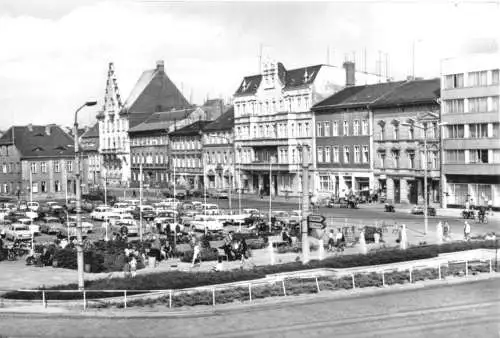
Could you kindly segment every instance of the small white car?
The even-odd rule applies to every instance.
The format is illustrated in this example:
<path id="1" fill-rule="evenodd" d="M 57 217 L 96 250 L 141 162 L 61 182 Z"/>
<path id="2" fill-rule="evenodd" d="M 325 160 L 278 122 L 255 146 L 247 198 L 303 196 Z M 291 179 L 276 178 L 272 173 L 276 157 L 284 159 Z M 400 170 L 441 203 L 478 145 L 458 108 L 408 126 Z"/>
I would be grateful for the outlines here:
<path id="1" fill-rule="evenodd" d="M 94 220 L 98 220 L 102 221 L 106 220 L 107 217 L 115 215 L 109 207 L 103 206 L 99 206 L 94 209 L 90 215 L 91 219 Z"/>
<path id="2" fill-rule="evenodd" d="M 197 230 L 204 231 L 206 228 L 210 231 L 222 231 L 224 226 L 223 222 L 212 216 L 208 215 L 196 215 L 193 220 L 188 223 L 192 226 Z"/>
<path id="3" fill-rule="evenodd" d="M 32 233 L 30 230 L 28 225 L 25 225 L 20 223 L 10 224 L 9 226 L 6 230 L 6 239 L 9 240 L 15 241 L 16 240 L 24 240 L 31 239 L 32 237 Z"/>
<path id="4" fill-rule="evenodd" d="M 34 212 L 38 212 L 38 210 L 40 206 L 38 202 L 28 202 L 27 205 L 28 209 Z"/>
<path id="5" fill-rule="evenodd" d="M 219 208 L 217 204 L 202 204 L 202 208 L 201 209 L 204 214 L 209 215 L 219 215 L 220 213 Z"/>
<path id="6" fill-rule="evenodd" d="M 52 201 L 46 203 L 50 210 L 54 212 L 59 211 L 63 209 L 63 207 L 56 202 Z"/>
<path id="7" fill-rule="evenodd" d="M 157 224 L 161 224 L 165 222 L 173 222 L 178 218 L 179 214 L 177 211 L 173 210 L 165 210 L 161 212 L 160 212 L 156 218 L 154 219 L 154 223 Z"/>
<path id="8" fill-rule="evenodd" d="M 82 233 L 89 233 L 93 231 L 94 227 L 93 223 L 89 219 L 85 217 L 81 217 L 81 223 Z M 77 218 L 76 216 L 69 216 L 68 219 L 70 226 L 70 227 L 75 226 L 76 226 Z"/>
<path id="9" fill-rule="evenodd" d="M 33 219 L 29 218 L 22 218 L 17 221 L 17 222 L 24 225 L 28 226 L 30 231 L 35 235 L 35 236 L 40 234 L 40 226 L 36 224 L 33 223 Z"/>
<path id="10" fill-rule="evenodd" d="M 106 219 L 110 221 L 109 222 L 111 226 L 115 226 L 117 224 L 122 223 L 131 224 L 135 224 L 136 222 L 132 215 L 128 214 L 118 214 L 116 215 L 110 216 Z"/>
<path id="11" fill-rule="evenodd" d="M 125 225 L 128 231 L 128 236 L 138 236 L 139 234 L 139 227 L 135 222 L 133 223 L 123 222 L 119 222 L 114 225 L 111 227 L 119 231 Z"/>

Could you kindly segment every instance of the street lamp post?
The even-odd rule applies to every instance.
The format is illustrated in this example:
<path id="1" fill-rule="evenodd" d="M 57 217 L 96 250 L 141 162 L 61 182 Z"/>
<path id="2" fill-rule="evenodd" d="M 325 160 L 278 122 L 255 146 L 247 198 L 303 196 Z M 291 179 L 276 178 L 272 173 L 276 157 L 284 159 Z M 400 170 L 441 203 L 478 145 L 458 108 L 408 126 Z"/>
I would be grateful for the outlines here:
<path id="1" fill-rule="evenodd" d="M 76 178 L 76 214 L 77 250 L 77 259 L 78 281 L 78 287 L 80 291 L 84 289 L 84 274 L 83 266 L 84 268 L 83 248 L 81 226 L 81 198 L 82 200 L 81 191 L 81 185 L 80 178 L 81 174 L 80 161 L 79 151 L 78 130 L 78 112 L 84 108 L 88 106 L 93 106 L 98 103 L 95 101 L 87 101 L 75 111 L 74 118 L 74 150 L 75 154 Z"/>
<path id="2" fill-rule="evenodd" d="M 428 159 L 427 142 L 427 138 L 428 122 L 424 122 L 420 125 L 416 123 L 415 119 L 408 119 L 408 122 L 401 124 L 407 126 L 418 128 L 423 130 L 424 152 L 423 164 L 424 176 L 424 235 L 428 234 L 428 178 L 427 167 Z M 435 113 L 429 112 L 428 114 L 434 117 L 438 117 Z"/>
<path id="3" fill-rule="evenodd" d="M 274 157 L 272 156 L 270 156 L 269 161 L 269 232 L 272 232 L 272 214 L 271 216 L 272 210 L 272 165 Z"/>
<path id="4" fill-rule="evenodd" d="M 302 197 L 302 217 L 301 226 L 302 248 L 303 258 L 302 260 L 303 264 L 307 264 L 309 261 L 309 247 L 308 230 L 307 213 L 308 215 L 310 201 L 309 200 L 309 169 L 307 145 L 299 145 L 297 146 L 299 153 L 302 153 Z"/>
<path id="5" fill-rule="evenodd" d="M 238 157 L 238 199 L 239 213 L 241 216 L 241 195 L 242 191 L 241 176 L 241 147 L 238 147 L 239 156 Z M 234 158 L 236 161 L 236 150 L 234 153 Z"/>

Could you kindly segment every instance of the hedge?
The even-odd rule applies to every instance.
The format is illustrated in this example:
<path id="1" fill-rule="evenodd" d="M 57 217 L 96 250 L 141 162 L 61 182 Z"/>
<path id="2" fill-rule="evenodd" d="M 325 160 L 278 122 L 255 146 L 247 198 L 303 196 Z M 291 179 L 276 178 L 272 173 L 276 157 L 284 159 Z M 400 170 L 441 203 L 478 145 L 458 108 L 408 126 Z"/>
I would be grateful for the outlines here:
<path id="1" fill-rule="evenodd" d="M 436 257 L 439 253 L 452 252 L 482 248 L 495 248 L 495 241 L 480 241 L 478 242 L 469 242 L 449 243 L 441 245 L 431 245 L 419 247 L 411 247 L 406 250 L 397 249 L 370 253 L 366 255 L 350 255 L 329 257 L 321 261 L 312 261 L 307 264 L 296 262 L 277 265 L 258 266 L 251 270 L 237 270 L 217 272 L 191 272 L 173 271 L 151 274 L 140 275 L 132 279 L 116 278 L 85 281 L 86 290 L 129 290 L 131 296 L 134 290 L 161 290 L 190 288 L 243 281 L 249 281 L 265 277 L 270 274 L 320 268 L 342 268 L 357 267 L 402 262 Z M 5 294 L 1 297 L 15 299 L 35 299 L 40 298 L 41 294 L 28 293 L 20 291 L 14 291 Z M 51 297 L 57 297 L 61 299 L 81 299 L 81 293 L 51 293 Z M 47 290 L 77 290 L 77 284 L 67 284 L 48 288 Z M 115 294 L 93 292 L 87 294 L 87 298 L 101 298 L 113 296 Z M 451 266 L 442 270 L 443 276 L 458 269 Z"/>

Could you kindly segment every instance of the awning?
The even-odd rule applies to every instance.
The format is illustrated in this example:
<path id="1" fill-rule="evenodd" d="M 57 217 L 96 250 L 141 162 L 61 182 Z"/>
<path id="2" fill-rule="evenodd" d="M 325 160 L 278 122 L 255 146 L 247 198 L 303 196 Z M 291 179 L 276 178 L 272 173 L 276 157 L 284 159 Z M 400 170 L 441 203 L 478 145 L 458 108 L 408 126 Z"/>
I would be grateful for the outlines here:
<path id="1" fill-rule="evenodd" d="M 386 148 L 382 147 L 378 147 L 380 148 L 377 148 L 377 152 L 381 153 L 385 153 L 386 152 Z"/>

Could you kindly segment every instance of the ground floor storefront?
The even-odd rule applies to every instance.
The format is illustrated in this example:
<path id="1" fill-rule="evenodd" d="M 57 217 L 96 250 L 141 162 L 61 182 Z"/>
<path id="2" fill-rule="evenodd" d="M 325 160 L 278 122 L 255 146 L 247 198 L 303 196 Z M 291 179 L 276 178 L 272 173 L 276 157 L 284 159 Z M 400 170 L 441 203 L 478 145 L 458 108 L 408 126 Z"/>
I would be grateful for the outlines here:
<path id="1" fill-rule="evenodd" d="M 471 206 L 487 206 L 490 201 L 494 208 L 500 208 L 500 176 L 486 175 L 444 175 L 443 194 L 444 202 L 443 204 L 447 207 L 464 207 L 468 200 Z"/>
<path id="2" fill-rule="evenodd" d="M 425 192 L 424 183 L 424 178 L 420 177 L 409 177 L 394 175 L 375 175 L 375 190 L 380 196 L 385 196 L 387 200 L 393 203 L 423 204 Z M 441 198 L 440 187 L 440 180 L 436 177 L 429 177 L 427 180 L 428 203 L 440 203 Z"/>
<path id="3" fill-rule="evenodd" d="M 268 196 L 270 194 L 273 196 L 280 196 L 289 197 L 302 195 L 302 173 L 276 171 L 278 172 L 260 171 L 251 171 L 241 170 L 241 185 L 243 193 L 260 194 Z M 314 181 L 314 175 L 311 171 L 309 174 L 309 191 L 313 193 Z"/>
<path id="4" fill-rule="evenodd" d="M 317 180 L 315 187 L 317 187 L 316 191 L 321 195 L 328 195 L 342 198 L 345 197 L 351 193 L 358 194 L 371 191 L 373 189 L 374 183 L 373 174 L 369 172 L 352 172 L 325 170 L 319 169 L 316 176 Z"/>

